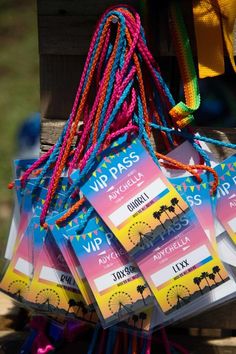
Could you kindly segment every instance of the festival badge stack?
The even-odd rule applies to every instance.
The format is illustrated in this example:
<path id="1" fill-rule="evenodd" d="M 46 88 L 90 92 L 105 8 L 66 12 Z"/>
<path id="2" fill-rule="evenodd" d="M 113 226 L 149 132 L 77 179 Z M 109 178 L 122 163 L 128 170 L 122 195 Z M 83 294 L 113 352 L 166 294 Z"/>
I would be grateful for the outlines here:
<path id="1" fill-rule="evenodd" d="M 173 18 L 175 36 L 179 38 L 181 63 L 186 70 L 182 72 L 185 91 L 185 102 L 175 103 L 154 59 L 147 46 L 139 16 L 136 11 L 122 5 L 106 11 L 101 18 L 93 36 L 72 111 L 55 145 L 37 160 L 18 160 L 15 164 L 15 181 L 9 186 L 16 191 L 16 205 L 5 257 L 9 261 L 0 284 L 1 290 L 26 307 L 62 323 L 74 320 L 94 326 L 101 324 L 103 328 L 114 327 L 145 333 L 203 311 L 232 298 L 236 290 L 236 285 L 232 268 L 218 251 L 218 242 L 222 235 L 232 240 L 231 253 L 236 255 L 236 155 L 230 157 L 213 168 L 209 156 L 198 141 L 202 140 L 220 145 L 224 143 L 189 133 L 184 129 L 193 119 L 192 115 L 201 103 L 191 55 L 186 54 L 185 33 L 179 9 L 174 6 L 171 13 Z M 152 144 L 153 134 L 168 151 L 177 149 L 184 138 L 203 162 L 190 164 L 155 151 Z M 178 172 L 178 177 L 167 178 L 162 167 Z M 226 144 L 232 148 L 236 148 L 234 144 Z"/>

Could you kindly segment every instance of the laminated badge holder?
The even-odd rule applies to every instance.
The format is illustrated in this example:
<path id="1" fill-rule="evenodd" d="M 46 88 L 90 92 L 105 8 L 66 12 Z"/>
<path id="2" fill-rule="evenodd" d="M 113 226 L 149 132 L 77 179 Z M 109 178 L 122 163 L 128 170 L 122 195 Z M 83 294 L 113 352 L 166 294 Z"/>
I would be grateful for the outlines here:
<path id="1" fill-rule="evenodd" d="M 73 109 L 70 118 L 66 124 L 62 134 L 55 146 L 39 159 L 22 177 L 22 185 L 26 183 L 28 178 L 35 169 L 42 168 L 37 179 L 39 185 L 53 163 L 56 163 L 46 199 L 41 216 L 41 224 L 46 227 L 45 219 L 49 205 L 56 192 L 58 182 L 62 172 L 69 161 L 69 172 L 79 165 L 80 180 L 88 174 L 95 157 L 104 148 L 109 144 L 111 140 L 127 132 L 139 130 L 139 135 L 144 141 L 152 157 L 158 162 L 150 143 L 150 126 L 163 132 L 161 136 L 173 146 L 174 141 L 171 135 L 176 134 L 188 139 L 201 154 L 203 153 L 195 141 L 200 140 L 226 145 L 204 137 L 195 136 L 184 130 L 176 129 L 189 123 L 189 110 L 183 116 L 182 112 L 187 106 L 183 104 L 175 106 L 172 98 L 160 75 L 156 65 L 144 42 L 142 28 L 140 33 L 140 23 L 137 15 L 126 8 L 119 8 L 105 14 L 94 35 L 83 73 Z M 153 112 L 158 124 L 149 122 L 149 114 L 147 107 L 139 59 L 140 55 L 150 71 L 159 96 L 164 98 L 164 102 L 168 108 L 172 107 L 172 114 L 177 120 L 176 128 L 168 128 L 174 124 L 167 122 L 160 109 Z M 97 81 L 101 80 L 93 106 L 90 112 L 86 102 L 93 75 L 95 71 L 96 63 L 98 68 L 97 73 Z M 157 154 L 170 164 L 174 168 L 183 168 L 188 170 L 201 181 L 195 171 L 198 166 L 185 166 L 164 156 Z M 72 142 L 77 133 L 77 126 L 83 112 L 84 119 L 84 129 L 75 150 L 71 150 Z M 118 17 L 118 34 L 112 51 L 109 47 L 110 26 L 112 22 L 117 22 Z M 84 201 L 82 197 L 57 223 L 63 222 L 81 207 Z M 90 208 L 78 229 L 83 227 L 92 212 L 92 208 Z M 132 85 L 136 77 L 138 78 L 139 92 Z M 124 47 L 125 37 L 130 46 L 125 52 Z M 74 185 L 68 190 L 67 197 L 74 191 Z M 91 134 L 91 124 L 95 117 L 94 127 Z M 138 105 L 138 116 L 134 111 Z M 226 144 L 229 146 L 235 148 L 234 144 Z M 135 52 L 138 47 L 139 57 Z M 130 67 L 131 58 L 134 64 Z M 106 61 L 105 70 L 103 67 L 105 59 Z M 138 117 L 144 116 L 144 120 L 139 119 Z M 131 97 L 128 105 L 127 97 Z M 218 184 L 216 178 L 214 187 Z M 207 166 L 201 167 L 210 170 Z M 127 22 L 125 28 L 124 18 Z M 111 50 L 111 55 L 106 54 Z M 110 134 L 106 137 L 109 130 Z"/>

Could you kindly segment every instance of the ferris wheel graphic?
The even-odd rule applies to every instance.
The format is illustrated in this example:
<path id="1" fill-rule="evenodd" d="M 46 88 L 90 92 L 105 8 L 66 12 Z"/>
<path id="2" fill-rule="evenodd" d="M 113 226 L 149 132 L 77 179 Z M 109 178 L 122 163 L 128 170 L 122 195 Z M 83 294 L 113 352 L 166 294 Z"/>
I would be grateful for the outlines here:
<path id="1" fill-rule="evenodd" d="M 172 307 L 176 306 L 178 308 L 179 308 L 189 303 L 190 302 L 189 297 L 190 299 L 191 294 L 189 290 L 186 286 L 182 285 L 174 285 L 168 290 L 167 295 L 167 301 L 171 308 Z"/>
<path id="2" fill-rule="evenodd" d="M 108 302 L 108 306 L 110 311 L 112 314 L 117 314 L 119 318 L 121 314 L 121 312 L 125 312 L 129 314 L 132 313 L 131 306 L 133 305 L 133 301 L 132 298 L 127 292 L 119 291 L 120 292 L 115 292 L 110 298 Z"/>
<path id="3" fill-rule="evenodd" d="M 21 280 L 15 280 L 10 283 L 8 287 L 8 292 L 12 293 L 19 301 L 22 301 L 23 298 L 25 298 L 27 293 L 29 289 L 29 286 L 25 281 Z"/>
<path id="4" fill-rule="evenodd" d="M 151 227 L 148 223 L 141 221 L 137 221 L 131 225 L 128 231 L 128 237 L 130 241 L 134 246 L 138 246 L 142 248 L 150 247 L 152 243 L 153 239 L 153 231 Z"/>
<path id="5" fill-rule="evenodd" d="M 46 305 L 48 311 L 52 311 L 53 309 L 58 307 L 60 303 L 60 298 L 58 293 L 54 290 L 49 288 L 45 288 L 37 293 L 35 300 L 36 304 L 39 306 Z"/>

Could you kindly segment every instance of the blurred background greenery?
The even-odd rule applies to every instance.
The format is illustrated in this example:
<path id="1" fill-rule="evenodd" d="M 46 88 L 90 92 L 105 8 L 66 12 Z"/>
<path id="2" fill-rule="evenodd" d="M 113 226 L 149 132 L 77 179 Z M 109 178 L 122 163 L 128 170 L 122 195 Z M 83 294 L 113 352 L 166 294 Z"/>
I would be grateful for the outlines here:
<path id="1" fill-rule="evenodd" d="M 1 46 L 0 53 L 0 112 L 1 116 L 0 121 L 0 227 L 0 234 L 1 250 L 5 245 L 5 241 L 8 235 L 12 211 L 13 191 L 8 190 L 7 185 L 12 178 L 12 159 L 17 156 L 17 131 L 24 120 L 33 112 L 39 111 L 39 72 L 38 53 L 37 22 L 36 1 L 30 0 L 0 0 L 0 42 Z"/>

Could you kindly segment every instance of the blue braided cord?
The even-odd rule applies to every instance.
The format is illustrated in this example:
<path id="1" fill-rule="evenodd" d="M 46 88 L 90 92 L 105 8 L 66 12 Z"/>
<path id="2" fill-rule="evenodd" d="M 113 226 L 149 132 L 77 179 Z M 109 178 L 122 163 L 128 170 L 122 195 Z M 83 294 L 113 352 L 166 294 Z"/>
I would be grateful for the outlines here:
<path id="1" fill-rule="evenodd" d="M 106 125 L 103 130 L 97 142 L 96 146 L 91 154 L 91 155 L 87 164 L 83 171 L 82 171 L 80 176 L 80 180 L 88 173 L 91 168 L 90 164 L 94 161 L 95 161 L 96 156 L 100 148 L 102 143 L 104 142 L 106 135 L 107 134 L 111 124 L 115 118 L 124 101 L 128 95 L 131 89 L 133 82 L 133 80 L 131 80 L 126 87 L 123 92 L 112 112 L 108 120 Z"/>
<path id="2" fill-rule="evenodd" d="M 123 16 L 120 16 L 121 21 L 121 25 L 120 36 L 119 40 L 116 54 L 112 68 L 110 76 L 110 78 L 107 89 L 107 94 L 102 109 L 99 122 L 99 131 L 101 131 L 102 127 L 105 117 L 108 105 L 109 104 L 115 80 L 115 74 L 120 63 L 120 61 L 122 57 L 122 52 L 124 51 L 125 45 L 124 47 L 125 37 L 125 21 Z"/>
<path id="3" fill-rule="evenodd" d="M 113 47 L 112 43 L 109 43 L 105 59 L 105 65 L 106 65 L 108 61 L 112 51 Z"/>
<path id="4" fill-rule="evenodd" d="M 83 220 L 80 221 L 78 225 L 78 227 L 76 227 L 76 232 L 82 231 L 87 224 L 91 216 L 94 211 L 94 208 L 92 207 L 90 207 L 86 212 L 84 215 L 84 216 Z"/>
<path id="5" fill-rule="evenodd" d="M 114 82 L 115 78 L 115 73 L 116 71 L 122 56 L 122 51 L 124 51 L 125 47 L 124 42 L 125 44 L 125 37 L 122 33 L 123 32 L 125 31 L 125 24 L 123 20 L 121 23 L 121 35 L 122 34 L 119 39 L 116 55 L 113 64 L 111 71 L 111 73 L 109 83 L 107 89 L 107 95 L 105 100 L 103 106 L 101 113 L 98 128 L 99 133 L 102 129 L 102 125 L 104 121 L 105 115 L 110 99 L 112 92 Z M 92 129 L 92 133 L 90 136 L 87 148 L 88 149 L 90 148 L 93 142 L 94 130 L 94 126 Z"/>
<path id="6" fill-rule="evenodd" d="M 40 182 L 47 172 L 52 163 L 55 162 L 56 157 L 58 156 L 59 150 L 63 141 L 63 139 L 66 133 L 69 123 L 69 118 L 64 127 L 61 135 L 58 140 L 56 144 L 53 152 L 50 156 L 43 168 L 41 172 L 37 178 L 35 182 L 36 183 L 36 187 L 39 186 Z M 93 62 L 94 57 L 97 49 L 102 30 L 108 17 L 111 16 L 109 12 L 100 25 L 99 31 L 90 61 L 88 69 L 86 75 L 82 91 L 82 93 L 87 82 L 89 73 L 91 69 Z"/>
<path id="7" fill-rule="evenodd" d="M 115 11 L 110 11 L 104 18 L 103 20 L 99 26 L 99 30 L 98 34 L 94 47 L 91 57 L 91 59 L 86 76 L 85 81 L 86 82 L 88 78 L 89 73 L 91 69 L 92 64 L 95 54 L 96 53 L 99 42 L 103 28 L 107 20 L 111 15 L 115 15 L 117 17 L 122 21 L 121 18 L 121 14 L 119 12 Z M 83 85 L 83 91 L 84 89 L 85 85 L 84 87 Z M 122 16 L 124 19 L 123 15 Z"/>
<path id="8" fill-rule="evenodd" d="M 53 152 L 50 156 L 36 180 L 36 185 L 37 187 L 40 183 L 41 179 L 44 177 L 52 163 L 55 162 L 55 159 L 58 155 L 59 149 L 61 145 L 67 129 L 69 124 L 70 119 L 69 118 L 64 127 L 60 137 L 58 139 Z M 91 58 L 85 80 L 82 90 L 82 92 L 83 92 L 86 82 L 87 84 L 88 77 L 93 61 L 98 45 L 102 30 L 106 21 L 106 17 L 99 27 L 100 27 L 95 45 Z"/>
<path id="9" fill-rule="evenodd" d="M 42 179 L 45 176 L 49 169 L 51 165 L 56 159 L 59 153 L 60 148 L 67 130 L 69 123 L 69 119 L 68 119 L 64 126 L 63 130 L 55 145 L 55 147 L 52 153 L 49 158 L 48 158 L 46 163 L 45 163 L 41 172 L 36 178 L 35 181 L 35 187 L 37 187 L 39 186 Z"/>
<path id="10" fill-rule="evenodd" d="M 87 354 L 92 354 L 94 351 L 98 337 L 100 326 L 101 325 L 96 325 L 95 330 L 94 329 L 92 340 L 88 350 Z"/>
<path id="11" fill-rule="evenodd" d="M 125 57 L 127 42 L 125 37 L 124 39 L 124 44 L 123 48 L 121 52 L 120 59 L 119 68 L 121 69 L 123 66 L 125 61 Z"/>
<path id="12" fill-rule="evenodd" d="M 102 32 L 102 31 L 107 20 L 107 19 L 110 15 L 109 14 L 111 13 L 108 13 L 101 23 L 100 22 L 98 34 L 96 40 L 91 57 L 91 59 L 88 68 L 85 78 L 85 80 L 84 84 L 82 88 L 82 91 L 84 91 L 85 85 L 88 79 L 88 76 L 91 70 L 91 69 L 93 62 L 97 49 Z"/>
<path id="13" fill-rule="evenodd" d="M 175 102 L 170 92 L 168 87 L 157 70 L 154 69 L 155 72 L 157 77 L 163 88 L 169 101 L 173 107 L 175 104 Z M 192 140 L 191 135 L 187 137 L 188 133 L 187 133 L 186 137 L 196 150 L 204 159 L 207 165 L 210 165 L 210 162 L 208 157 L 204 150 L 203 150 L 201 146 L 200 146 Z M 167 133 L 167 130 L 166 131 Z"/>
<path id="14" fill-rule="evenodd" d="M 145 45 L 147 44 L 146 37 L 145 36 L 145 32 L 143 27 L 141 24 L 140 29 L 140 31 L 141 37 Z"/>
<path id="15" fill-rule="evenodd" d="M 79 183 L 86 175 L 91 169 L 94 165 L 96 156 L 99 150 L 101 145 L 104 141 L 111 124 L 115 118 L 119 110 L 130 91 L 133 84 L 133 78 L 128 84 L 124 90 L 122 94 L 112 112 L 103 131 L 102 132 L 97 142 L 96 146 L 91 154 L 87 163 L 83 171 L 81 171 L 79 176 L 77 180 L 71 186 L 65 196 L 67 200 L 71 194 L 72 194 L 74 189 L 74 185 Z"/>
<path id="16" fill-rule="evenodd" d="M 203 149 L 199 144 L 194 141 L 194 139 L 190 139 L 190 137 L 188 140 L 192 145 L 195 149 L 203 158 L 204 159 L 207 166 L 211 166 L 210 158 L 209 157 L 206 151 L 204 150 Z M 209 173 L 208 170 L 207 173 Z"/>
<path id="17" fill-rule="evenodd" d="M 147 133 L 145 128 L 144 127 L 143 110 L 140 96 L 138 94 L 137 98 L 138 106 L 138 115 L 139 129 L 141 133 L 141 135 L 140 135 L 144 140 L 146 144 L 148 150 L 155 163 L 160 167 L 159 161 L 158 160 L 156 156 L 153 148 Z"/>
<path id="18" fill-rule="evenodd" d="M 213 144 L 219 146 L 228 147 L 226 148 L 236 149 L 236 144 L 234 144 L 226 142 L 211 138 L 206 137 L 199 134 L 198 133 L 194 135 L 186 132 L 180 131 L 182 130 L 177 130 L 173 128 L 169 128 L 158 125 L 154 123 L 149 123 L 149 125 L 156 129 L 162 130 L 166 132 L 170 132 L 170 133 L 185 137 L 186 139 L 193 140 L 197 140 L 202 141 Z"/>
<path id="19" fill-rule="evenodd" d="M 171 94 L 168 87 L 165 83 L 158 71 L 154 69 L 155 72 L 170 102 L 173 107 L 175 104 L 175 102 L 172 95 Z M 198 153 L 203 157 L 206 163 L 206 164 L 210 166 L 210 162 L 208 156 L 201 146 L 198 145 L 195 141 L 190 138 L 188 138 L 186 137 L 193 146 Z M 166 128 L 167 127 L 163 122 L 162 120 L 162 122 Z M 161 119 L 163 118 L 160 115 Z M 170 132 L 165 131 L 168 133 Z M 156 100 L 155 102 L 157 103 Z"/>
<path id="20" fill-rule="evenodd" d="M 154 93 L 154 99 L 158 114 L 159 114 L 162 123 L 165 127 L 169 126 L 167 124 L 163 110 L 159 93 L 155 90 Z M 169 141 L 172 146 L 174 146 L 173 138 L 172 137 L 170 133 L 167 133 L 167 136 Z"/>
<path id="21" fill-rule="evenodd" d="M 160 73 L 154 68 L 153 68 L 155 75 L 157 78 L 163 89 L 164 90 L 167 97 L 171 105 L 174 106 L 175 104 L 175 102 L 171 93 L 167 85 L 163 79 Z"/>

